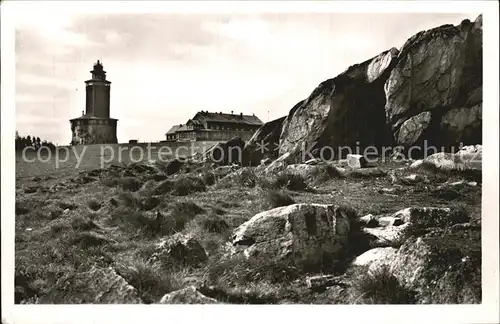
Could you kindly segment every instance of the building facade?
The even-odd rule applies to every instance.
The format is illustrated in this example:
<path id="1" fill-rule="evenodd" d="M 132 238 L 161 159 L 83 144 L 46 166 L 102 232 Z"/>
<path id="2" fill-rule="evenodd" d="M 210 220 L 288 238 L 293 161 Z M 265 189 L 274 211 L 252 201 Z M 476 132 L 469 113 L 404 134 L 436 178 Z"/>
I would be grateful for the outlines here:
<path id="1" fill-rule="evenodd" d="M 254 115 L 232 114 L 223 113 L 221 112 L 217 113 L 205 111 L 200 111 L 194 117 L 188 120 L 186 124 L 174 125 L 166 134 L 166 141 L 175 141 L 179 142 L 188 141 L 226 141 L 233 138 L 238 137 L 245 141 L 251 138 L 254 133 L 263 123 L 259 118 Z"/>
<path id="2" fill-rule="evenodd" d="M 72 136 L 71 145 L 106 144 L 112 144 L 117 143 L 117 119 L 110 118 L 110 90 L 111 82 L 106 79 L 106 73 L 103 68 L 102 64 L 98 60 L 90 72 L 93 77 L 89 80 L 85 81 L 86 85 L 86 109 L 84 113 L 82 110 L 82 116 L 70 120 Z"/>

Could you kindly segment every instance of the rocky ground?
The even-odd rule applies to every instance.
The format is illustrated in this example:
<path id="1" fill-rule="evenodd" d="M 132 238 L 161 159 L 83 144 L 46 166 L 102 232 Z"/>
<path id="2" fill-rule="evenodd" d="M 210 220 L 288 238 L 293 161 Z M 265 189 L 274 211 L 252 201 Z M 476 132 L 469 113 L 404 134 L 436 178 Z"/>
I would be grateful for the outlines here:
<path id="1" fill-rule="evenodd" d="M 459 164 L 449 154 L 420 161 L 388 161 L 361 168 L 344 160 L 329 163 L 313 160 L 304 165 L 265 160 L 258 167 L 220 166 L 184 163 L 174 160 L 168 163 L 140 163 L 61 175 L 20 178 L 16 182 L 15 267 L 16 303 L 239 303 L 268 304 L 293 303 L 315 304 L 392 303 L 481 303 L 481 171 Z"/>
<path id="2" fill-rule="evenodd" d="M 323 82 L 289 111 L 288 115 L 265 124 L 246 143 L 237 138 L 210 148 L 211 160 L 224 152 L 219 166 L 204 162 L 183 163 L 178 160 L 112 166 L 104 169 L 89 170 L 103 154 L 89 154 L 79 174 L 74 171 L 74 157 L 61 169 L 55 170 L 55 164 L 16 164 L 16 303 L 350 303 L 481 303 L 481 146 L 472 144 L 482 143 L 482 15 L 473 21 L 465 20 L 457 26 L 443 25 L 414 35 L 400 48 L 391 48 L 368 60 L 352 66 L 336 77 Z M 410 158 L 412 149 L 434 147 L 437 153 L 416 161 L 385 159 L 368 166 L 356 155 L 332 162 L 301 159 L 305 147 L 317 159 L 325 148 L 382 148 L 395 147 L 394 152 Z M 240 166 L 233 165 L 232 146 L 243 150 Z M 192 159 L 207 160 L 206 151 L 196 151 Z M 277 150 L 262 150 L 264 143 Z M 469 145 L 458 152 L 451 149 Z M 39 174 L 26 174 L 33 169 Z"/>

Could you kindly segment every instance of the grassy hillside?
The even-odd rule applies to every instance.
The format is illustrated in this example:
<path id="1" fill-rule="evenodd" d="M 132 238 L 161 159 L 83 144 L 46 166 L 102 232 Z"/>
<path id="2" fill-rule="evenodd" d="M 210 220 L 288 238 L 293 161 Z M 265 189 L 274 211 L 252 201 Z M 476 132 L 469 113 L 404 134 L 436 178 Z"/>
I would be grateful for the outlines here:
<path id="1" fill-rule="evenodd" d="M 24 160 L 21 152 L 16 152 L 16 178 L 22 178 L 33 176 L 56 175 L 66 175 L 78 172 L 84 170 L 90 170 L 111 165 L 121 165 L 139 161 L 158 160 L 160 154 L 162 159 L 170 159 L 174 156 L 188 156 L 196 153 L 200 153 L 219 142 L 203 141 L 205 142 L 183 143 L 154 143 L 120 144 L 92 145 L 59 147 L 58 153 L 47 154 L 47 151 L 42 151 L 40 155 L 41 158 L 37 158 L 37 154 L 30 150 L 26 151 Z M 81 162 L 78 166 L 78 160 L 81 156 Z M 30 162 L 35 159 L 37 162 Z M 151 149 L 147 150 L 150 145 Z"/>

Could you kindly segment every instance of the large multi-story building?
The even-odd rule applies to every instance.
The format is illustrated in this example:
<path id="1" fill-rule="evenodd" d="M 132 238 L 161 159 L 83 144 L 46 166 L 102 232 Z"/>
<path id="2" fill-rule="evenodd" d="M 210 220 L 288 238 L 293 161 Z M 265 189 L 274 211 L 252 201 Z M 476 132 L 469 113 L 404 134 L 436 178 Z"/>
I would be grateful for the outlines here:
<path id="1" fill-rule="evenodd" d="M 174 125 L 166 134 L 166 141 L 225 141 L 235 137 L 239 137 L 246 142 L 254 133 L 263 123 L 259 118 L 254 115 L 232 114 L 218 112 L 200 111 L 192 118 L 187 121 L 186 124 Z"/>
<path id="2" fill-rule="evenodd" d="M 82 116 L 70 120 L 72 136 L 71 144 L 76 145 L 117 143 L 117 138 L 116 133 L 118 120 L 110 117 L 110 88 L 111 82 L 106 79 L 106 73 L 103 68 L 102 64 L 98 60 L 90 72 L 93 77 L 89 80 L 85 81 L 86 85 L 86 107 L 85 114 L 82 110 Z"/>

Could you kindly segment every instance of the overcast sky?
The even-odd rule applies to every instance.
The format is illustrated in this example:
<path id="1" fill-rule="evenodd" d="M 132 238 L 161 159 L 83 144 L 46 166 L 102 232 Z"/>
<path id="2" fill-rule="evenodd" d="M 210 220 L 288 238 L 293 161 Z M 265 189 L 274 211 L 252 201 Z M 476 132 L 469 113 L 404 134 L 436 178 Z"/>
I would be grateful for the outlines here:
<path id="1" fill-rule="evenodd" d="M 27 12 L 16 22 L 16 129 L 23 135 L 32 134 L 62 145 L 69 144 L 71 137 L 69 119 L 80 116 L 85 107 L 85 80 L 89 79 L 93 64 L 100 58 L 111 82 L 111 117 L 118 119 L 118 142 L 126 142 L 130 139 L 153 141 L 163 140 L 165 132 L 174 124 L 184 123 L 198 111 L 203 110 L 255 114 L 264 122 L 286 115 L 293 105 L 307 97 L 320 82 L 336 76 L 352 64 L 359 63 L 392 47 L 400 48 L 409 37 L 422 30 L 449 23 L 457 25 L 465 18 L 474 20 L 478 14 L 285 14 L 245 15 L 119 14 L 107 15 L 101 14 L 49 16 Z"/>

